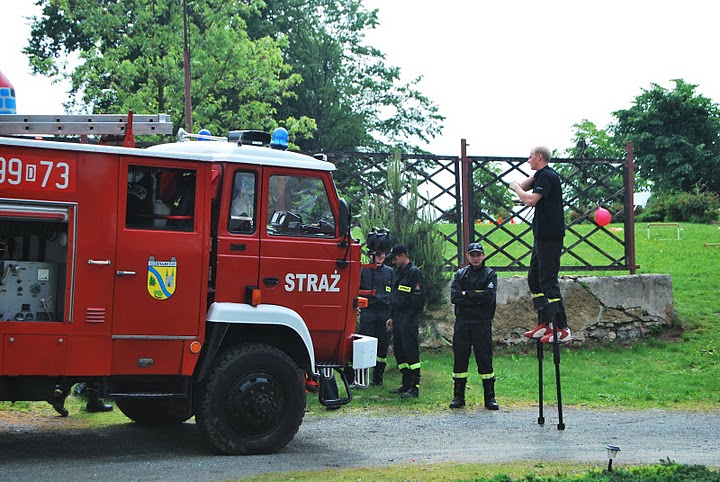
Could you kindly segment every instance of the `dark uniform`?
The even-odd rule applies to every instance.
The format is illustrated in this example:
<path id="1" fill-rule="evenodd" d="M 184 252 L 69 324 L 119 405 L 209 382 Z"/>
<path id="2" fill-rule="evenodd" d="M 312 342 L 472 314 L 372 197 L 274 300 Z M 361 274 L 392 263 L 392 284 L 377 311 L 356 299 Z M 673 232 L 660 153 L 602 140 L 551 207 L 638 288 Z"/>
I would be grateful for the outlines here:
<path id="1" fill-rule="evenodd" d="M 424 279 L 420 270 L 410 262 L 404 268 L 396 270 L 396 278 L 391 295 L 391 317 L 393 321 L 393 348 L 398 367 L 403 375 L 403 383 L 400 389 L 393 391 L 404 396 L 418 396 L 420 379 L 419 332 L 419 316 L 424 308 L 426 297 Z M 397 247 L 393 249 L 393 254 L 396 254 Z M 408 251 L 403 247 L 405 255 Z"/>
<path id="2" fill-rule="evenodd" d="M 455 306 L 455 322 L 453 340 L 454 364 L 454 399 L 450 406 L 452 408 L 459 408 L 465 405 L 465 391 L 468 375 L 469 357 L 473 349 L 479 374 L 483 384 L 486 408 L 497 409 L 498 407 L 494 399 L 494 385 L 495 377 L 492 362 L 493 349 L 492 342 L 492 323 L 496 309 L 497 273 L 483 263 L 477 267 L 469 265 L 458 270 L 453 279 L 451 286 L 451 301 Z M 482 249 L 478 243 L 472 243 L 469 248 L 482 252 Z"/>
<path id="3" fill-rule="evenodd" d="M 379 263 L 377 268 L 363 268 L 361 271 L 360 290 L 375 290 L 376 296 L 368 296 L 369 307 L 361 310 L 358 333 L 375 337 L 378 341 L 376 365 L 373 370 L 372 385 L 382 386 L 389 342 L 389 336 L 386 326 L 387 320 L 391 318 L 390 311 L 390 299 L 395 277 L 393 269 L 386 265 Z"/>
<path id="4" fill-rule="evenodd" d="M 541 199 L 536 203 L 534 216 L 532 224 L 534 240 L 528 276 L 528 285 L 532 294 L 534 307 L 539 311 L 543 311 L 542 320 L 547 324 L 556 321 L 558 329 L 567 328 L 567 320 L 559 286 L 558 276 L 565 228 L 561 182 L 559 175 L 548 165 L 537 171 L 534 176 L 533 193 L 541 194 Z"/>

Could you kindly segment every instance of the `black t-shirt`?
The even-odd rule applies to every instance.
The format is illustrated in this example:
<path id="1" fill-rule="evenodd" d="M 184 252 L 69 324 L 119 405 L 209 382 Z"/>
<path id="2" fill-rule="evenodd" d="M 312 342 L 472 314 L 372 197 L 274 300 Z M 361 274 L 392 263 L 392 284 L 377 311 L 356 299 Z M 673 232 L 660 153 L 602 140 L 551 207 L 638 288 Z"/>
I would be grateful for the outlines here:
<path id="1" fill-rule="evenodd" d="M 546 166 L 536 172 L 534 178 L 533 193 L 541 194 L 541 198 L 535 206 L 535 212 L 532 225 L 535 238 L 541 240 L 563 240 L 565 227 L 564 222 L 563 204 L 561 183 L 559 175 L 550 167 Z"/>

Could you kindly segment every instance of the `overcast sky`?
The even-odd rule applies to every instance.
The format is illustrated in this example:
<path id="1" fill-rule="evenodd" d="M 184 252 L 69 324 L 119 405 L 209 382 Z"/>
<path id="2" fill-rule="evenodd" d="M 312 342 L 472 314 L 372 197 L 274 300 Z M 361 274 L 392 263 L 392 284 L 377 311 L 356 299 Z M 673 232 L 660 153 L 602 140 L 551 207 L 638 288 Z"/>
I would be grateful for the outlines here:
<path id="1" fill-rule="evenodd" d="M 571 145 L 572 125 L 586 118 L 603 127 L 612 121 L 611 112 L 631 107 L 633 99 L 655 83 L 671 88 L 671 79 L 680 78 L 699 86 L 697 91 L 716 102 L 720 102 L 720 66 L 718 62 L 720 3 L 704 0 L 669 1 L 629 0 L 584 1 L 580 0 L 494 0 L 363 0 L 367 8 L 379 8 L 380 27 L 367 35 L 368 42 L 386 53 L 388 64 L 401 67 L 405 80 L 423 75 L 419 89 L 437 104 L 446 118 L 444 133 L 425 149 L 441 155 L 459 155 L 461 137 L 469 142 L 469 155 L 526 156 L 531 148 L 541 144 L 562 151 Z M 51 85 L 46 78 L 33 78 L 21 50 L 27 42 L 29 27 L 23 17 L 37 12 L 32 0 L 16 0 L 11 11 L 4 10 L 0 38 L 4 52 L 0 60 L 0 69 L 15 86 L 19 114 L 61 114 L 67 86 Z"/>

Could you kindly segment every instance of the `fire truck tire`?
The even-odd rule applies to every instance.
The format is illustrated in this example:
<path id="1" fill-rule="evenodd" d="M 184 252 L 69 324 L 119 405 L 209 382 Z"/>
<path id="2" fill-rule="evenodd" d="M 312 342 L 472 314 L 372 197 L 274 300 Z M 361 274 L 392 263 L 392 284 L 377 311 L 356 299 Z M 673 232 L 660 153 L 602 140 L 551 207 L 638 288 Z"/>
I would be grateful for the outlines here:
<path id="1" fill-rule="evenodd" d="M 219 354 L 210 372 L 196 392 L 195 411 L 196 422 L 201 432 L 213 450 L 224 455 L 260 454 L 275 453 L 289 443 L 297 432 L 304 416 L 306 397 L 301 373 L 294 361 L 286 354 L 275 347 L 259 344 L 251 344 L 232 347 Z"/>
<path id="2" fill-rule="evenodd" d="M 153 426 L 163 426 L 180 424 L 188 420 L 192 415 L 190 412 L 187 400 L 179 399 L 136 399 L 116 399 L 115 402 L 122 413 L 127 417 L 140 425 Z"/>

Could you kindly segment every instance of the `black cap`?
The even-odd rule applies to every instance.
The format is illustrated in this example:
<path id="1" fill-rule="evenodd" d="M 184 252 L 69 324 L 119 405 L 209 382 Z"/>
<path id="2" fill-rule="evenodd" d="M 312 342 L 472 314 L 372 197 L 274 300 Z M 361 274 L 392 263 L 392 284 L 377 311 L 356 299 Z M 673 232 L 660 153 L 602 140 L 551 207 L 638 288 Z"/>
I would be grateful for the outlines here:
<path id="1" fill-rule="evenodd" d="M 475 252 L 479 252 L 484 253 L 484 249 L 480 243 L 474 242 L 476 243 L 471 243 L 468 247 L 467 251 L 468 253 Z"/>
<path id="2" fill-rule="evenodd" d="M 400 254 L 407 254 L 408 252 L 407 248 L 404 244 L 399 244 L 394 246 L 392 250 L 388 253 L 387 257 L 390 261 L 391 260 L 396 256 Z"/>

